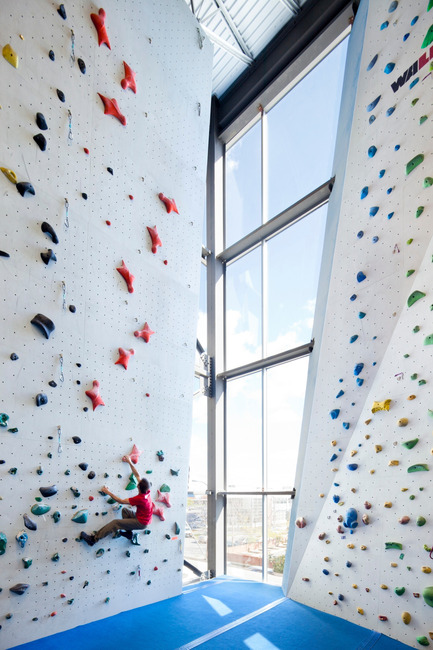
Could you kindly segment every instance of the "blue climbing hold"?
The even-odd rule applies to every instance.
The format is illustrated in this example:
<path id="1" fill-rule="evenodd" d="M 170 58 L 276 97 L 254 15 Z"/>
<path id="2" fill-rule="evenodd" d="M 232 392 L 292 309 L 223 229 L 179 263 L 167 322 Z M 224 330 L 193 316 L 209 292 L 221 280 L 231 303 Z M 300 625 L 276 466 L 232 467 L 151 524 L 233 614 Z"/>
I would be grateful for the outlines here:
<path id="1" fill-rule="evenodd" d="M 364 367 L 364 364 L 362 363 L 357 363 L 354 369 L 354 376 L 358 376 L 362 371 Z"/>
<path id="2" fill-rule="evenodd" d="M 339 382 L 342 383 L 343 381 L 342 377 L 341 379 L 340 377 Z"/>
<path id="3" fill-rule="evenodd" d="M 352 563 L 349 561 L 346 562 L 346 567 L 349 568 L 352 566 Z"/>
<path id="4" fill-rule="evenodd" d="M 357 273 L 357 279 L 358 283 L 360 283 L 366 279 L 366 275 L 361 271 Z"/>
<path id="5" fill-rule="evenodd" d="M 338 457 L 335 453 L 331 456 L 330 461 L 331 462 L 332 462 L 338 458 Z"/>
<path id="6" fill-rule="evenodd" d="M 389 26 L 389 22 L 387 21 L 386 21 L 381 24 L 380 29 L 381 31 L 385 29 Z"/>
<path id="7" fill-rule="evenodd" d="M 385 169 L 381 169 L 383 170 L 380 170 L 379 174 L 379 178 L 382 178 L 384 175 L 386 170 Z"/>
<path id="8" fill-rule="evenodd" d="M 361 191 L 360 198 L 361 200 L 365 198 L 368 194 L 368 186 L 365 186 Z"/>
<path id="9" fill-rule="evenodd" d="M 377 213 L 379 209 L 379 207 L 377 206 L 373 206 L 372 208 L 371 206 L 369 213 L 370 217 L 374 217 Z"/>
<path id="10" fill-rule="evenodd" d="M 325 569 L 322 570 L 323 574 L 328 575 L 329 575 L 329 570 Z"/>
<path id="11" fill-rule="evenodd" d="M 356 382 L 358 386 L 362 386 L 364 382 L 364 379 L 358 377 L 356 380 Z"/>
<path id="12" fill-rule="evenodd" d="M 355 529 L 358 525 L 357 518 L 357 511 L 353 508 L 349 508 L 344 519 L 343 524 L 345 528 Z"/>
<path id="13" fill-rule="evenodd" d="M 347 430 L 350 428 L 350 423 L 344 422 L 343 423 L 343 427 L 346 431 Z"/>
<path id="14" fill-rule="evenodd" d="M 412 89 L 419 81 L 419 77 L 416 78 L 410 83 L 409 88 Z"/>
<path id="15" fill-rule="evenodd" d="M 369 119 L 369 124 L 371 125 L 376 119 L 377 118 L 373 115 L 371 115 Z"/>
<path id="16" fill-rule="evenodd" d="M 387 215 L 387 219 L 389 220 L 393 217 L 394 213 L 395 212 L 392 212 Z"/>
<path id="17" fill-rule="evenodd" d="M 377 152 L 377 147 L 373 145 L 369 147 L 368 152 L 368 156 L 371 158 L 373 158 Z"/>
<path id="18" fill-rule="evenodd" d="M 358 464 L 354 463 L 347 465 L 347 469 L 350 471 L 354 471 L 358 469 Z"/>
<path id="19" fill-rule="evenodd" d="M 374 236 L 372 239 L 373 244 L 374 243 L 377 243 L 379 239 L 379 237 L 378 236 Z"/>
<path id="20" fill-rule="evenodd" d="M 415 25 L 418 20 L 418 18 L 420 17 L 416 16 L 412 19 L 411 24 L 411 26 Z"/>
<path id="21" fill-rule="evenodd" d="M 367 67 L 367 71 L 371 70 L 374 66 L 376 63 L 378 58 L 378 54 L 376 54 L 372 59 L 368 65 Z"/>
<path id="22" fill-rule="evenodd" d="M 366 315 L 366 313 L 361 311 L 358 314 L 358 318 L 361 319 L 363 319 Z"/>
<path id="23" fill-rule="evenodd" d="M 332 419 L 336 419 L 338 416 L 340 412 L 340 410 L 338 409 L 333 409 L 330 413 L 330 415 Z"/>
<path id="24" fill-rule="evenodd" d="M 386 116 L 391 116 L 395 110 L 395 106 L 391 107 L 389 107 L 386 112 Z"/>
<path id="25" fill-rule="evenodd" d="M 357 233 L 357 238 L 360 239 L 364 236 L 364 232 L 362 230 Z"/>
<path id="26" fill-rule="evenodd" d="M 341 594 L 338 595 L 338 600 L 342 601 L 344 600 L 344 596 Z"/>
<path id="27" fill-rule="evenodd" d="M 340 496 L 338 495 L 333 495 L 333 499 L 334 503 L 338 503 L 340 500 Z"/>
<path id="28" fill-rule="evenodd" d="M 339 487 L 339 485 L 341 484 L 337 483 L 332 484 L 337 487 Z"/>
<path id="29" fill-rule="evenodd" d="M 400 149 L 400 145 L 398 143 L 396 146 L 395 144 L 394 150 L 397 151 Z"/>
<path id="30" fill-rule="evenodd" d="M 398 5 L 398 0 L 393 0 L 391 3 L 389 8 L 388 11 L 390 13 L 394 12 L 397 9 Z"/>
<path id="31" fill-rule="evenodd" d="M 342 390 L 340 390 L 336 396 L 336 398 L 340 398 L 343 394 L 344 396 L 344 391 Z"/>
<path id="32" fill-rule="evenodd" d="M 404 42 L 409 38 L 410 34 L 411 33 L 407 33 L 403 36 L 403 40 Z"/>
<path id="33" fill-rule="evenodd" d="M 355 342 L 358 338 L 358 335 L 352 335 L 350 338 L 350 343 L 351 343 Z"/>
<path id="34" fill-rule="evenodd" d="M 393 70 L 395 66 L 395 63 L 391 62 L 387 63 L 384 69 L 384 73 L 386 74 L 390 74 Z"/>
<path id="35" fill-rule="evenodd" d="M 391 187 L 387 189 L 387 193 L 388 195 L 392 193 L 393 189 L 392 187 Z"/>
<path id="36" fill-rule="evenodd" d="M 357 295 L 356 294 L 352 294 L 352 296 L 350 298 L 351 301 L 355 301 L 357 297 Z"/>
<path id="37" fill-rule="evenodd" d="M 376 99 L 371 102 L 367 107 L 367 112 L 371 112 L 377 105 L 381 98 L 381 95 L 379 95 Z"/>

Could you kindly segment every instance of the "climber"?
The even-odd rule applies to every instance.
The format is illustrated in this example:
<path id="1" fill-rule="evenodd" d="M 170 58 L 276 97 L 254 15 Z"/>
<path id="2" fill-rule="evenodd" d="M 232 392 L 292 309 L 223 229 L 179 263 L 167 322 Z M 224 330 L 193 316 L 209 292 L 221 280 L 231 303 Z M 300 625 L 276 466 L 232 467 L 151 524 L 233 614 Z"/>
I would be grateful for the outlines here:
<path id="1" fill-rule="evenodd" d="M 112 533 L 120 532 L 120 535 L 130 540 L 133 539 L 133 530 L 144 530 L 152 519 L 153 504 L 150 495 L 150 485 L 146 478 L 141 479 L 138 472 L 132 463 L 130 456 L 125 456 L 121 459 L 128 463 L 138 483 L 139 494 L 129 499 L 123 499 L 114 495 L 105 485 L 102 489 L 103 492 L 120 504 L 130 505 L 136 507 L 136 512 L 128 508 L 122 508 L 122 519 L 114 519 L 92 535 L 87 534 L 83 531 L 79 536 L 90 546 L 92 546 L 103 538 Z"/>

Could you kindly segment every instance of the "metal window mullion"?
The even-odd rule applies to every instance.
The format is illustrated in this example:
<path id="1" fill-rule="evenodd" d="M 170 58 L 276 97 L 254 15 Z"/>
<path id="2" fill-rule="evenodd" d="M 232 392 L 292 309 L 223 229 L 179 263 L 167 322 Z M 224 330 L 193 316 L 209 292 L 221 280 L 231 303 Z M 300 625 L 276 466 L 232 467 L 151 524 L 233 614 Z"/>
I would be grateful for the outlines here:
<path id="1" fill-rule="evenodd" d="M 261 119 L 261 206 L 262 224 L 266 223 L 268 219 L 268 129 L 267 114 L 262 110 Z M 261 268 L 262 322 L 262 358 L 267 357 L 268 323 L 268 269 L 267 244 L 265 240 L 262 243 Z M 262 399 L 262 489 L 267 489 L 267 435 L 266 412 L 266 388 L 267 382 L 266 369 L 261 369 Z M 267 496 L 263 494 L 262 499 L 262 581 L 267 582 Z"/>

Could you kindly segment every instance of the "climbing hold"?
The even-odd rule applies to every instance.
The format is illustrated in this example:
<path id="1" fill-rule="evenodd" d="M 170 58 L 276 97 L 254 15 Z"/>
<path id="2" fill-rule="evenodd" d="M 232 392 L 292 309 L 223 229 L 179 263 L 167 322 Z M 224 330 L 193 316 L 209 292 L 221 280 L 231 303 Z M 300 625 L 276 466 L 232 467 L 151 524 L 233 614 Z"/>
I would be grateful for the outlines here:
<path id="1" fill-rule="evenodd" d="M 58 523 L 60 521 L 61 517 L 61 513 L 58 511 L 56 511 L 51 515 L 54 520 L 55 523 Z"/>
<path id="2" fill-rule="evenodd" d="M 400 427 L 404 427 L 407 426 L 408 422 L 409 422 L 408 418 L 401 418 L 397 421 L 397 425 Z"/>
<path id="3" fill-rule="evenodd" d="M 411 269 L 406 272 L 406 277 L 410 277 L 414 272 L 415 274 L 415 270 L 413 269 Z"/>
<path id="4" fill-rule="evenodd" d="M 381 31 L 385 29 L 389 26 L 389 21 L 385 21 L 381 24 L 380 29 Z"/>
<path id="5" fill-rule="evenodd" d="M 179 214 L 176 204 L 174 199 L 169 198 L 165 197 L 163 193 L 158 193 L 158 197 L 164 204 L 166 208 L 167 213 L 171 213 L 173 211 L 178 214 Z"/>
<path id="6" fill-rule="evenodd" d="M 354 369 L 354 375 L 357 376 L 360 374 L 364 367 L 364 364 L 362 363 L 357 363 Z"/>
<path id="7" fill-rule="evenodd" d="M 8 44 L 3 47 L 2 54 L 5 59 L 15 68 L 18 68 L 19 64 L 19 57 L 10 44 Z"/>
<path id="8" fill-rule="evenodd" d="M 51 506 L 41 503 L 37 503 L 32 506 L 31 511 L 34 515 L 39 516 L 43 515 L 50 511 L 51 510 Z"/>
<path id="9" fill-rule="evenodd" d="M 408 307 L 410 307 L 417 301 L 422 298 L 426 296 L 426 294 L 420 291 L 416 290 L 408 297 L 407 302 Z"/>
<path id="10" fill-rule="evenodd" d="M 51 225 L 46 222 L 41 223 L 41 229 L 43 233 L 47 234 L 51 239 L 54 244 L 58 244 L 59 242 L 58 238 L 54 230 Z"/>
<path id="11" fill-rule="evenodd" d="M 350 338 L 349 342 L 352 343 L 356 341 L 358 339 L 358 335 L 352 335 Z"/>
<path id="12" fill-rule="evenodd" d="M 47 252 L 41 253 L 40 255 L 43 262 L 47 265 L 48 265 L 50 261 L 56 262 L 57 260 L 56 256 L 53 251 L 52 249 L 48 249 Z"/>
<path id="13" fill-rule="evenodd" d="M 388 617 L 384 615 L 379 615 L 378 617 L 380 621 L 388 621 Z"/>
<path id="14" fill-rule="evenodd" d="M 88 475 L 88 477 L 91 481 L 92 480 L 95 478 L 96 474 L 94 471 L 90 471 Z"/>
<path id="15" fill-rule="evenodd" d="M 38 393 L 35 398 L 36 406 L 38 406 L 39 407 L 48 403 L 48 399 L 46 395 L 42 393 Z"/>
<path id="16" fill-rule="evenodd" d="M 343 524 L 345 528 L 354 529 L 358 526 L 357 517 L 357 512 L 354 508 L 350 508 L 347 512 Z"/>
<path id="17" fill-rule="evenodd" d="M 432 570 L 431 569 L 429 566 L 422 566 L 421 569 L 422 572 L 428 574 L 430 574 Z"/>
<path id="18" fill-rule="evenodd" d="M 362 230 L 357 233 L 357 238 L 360 239 L 364 236 L 364 232 Z"/>
<path id="19" fill-rule="evenodd" d="M 364 610 L 362 608 L 358 607 L 357 608 L 357 612 L 361 615 L 363 615 L 364 614 Z"/>
<path id="20" fill-rule="evenodd" d="M 424 209 L 424 206 L 419 206 L 416 211 L 416 218 L 420 218 L 418 217 L 423 213 Z"/>
<path id="21" fill-rule="evenodd" d="M 61 16 L 63 20 L 66 20 L 67 17 L 65 8 L 63 4 L 60 4 L 57 10 L 57 13 Z"/>
<path id="22" fill-rule="evenodd" d="M 181 470 L 176 470 L 170 469 L 170 472 L 172 476 L 178 476 L 180 471 Z"/>
<path id="23" fill-rule="evenodd" d="M 97 31 L 98 37 L 98 43 L 100 47 L 104 43 L 110 50 L 111 47 L 105 25 L 106 13 L 104 9 L 100 7 L 98 14 L 90 14 L 91 19 Z"/>
<path id="24" fill-rule="evenodd" d="M 423 182 L 423 187 L 426 188 L 431 187 L 433 184 L 433 178 L 431 177 L 426 177 Z"/>
<path id="25" fill-rule="evenodd" d="M 137 480 L 133 473 L 132 472 L 129 478 L 129 481 L 125 489 L 126 490 L 132 490 L 136 489 L 137 485 Z"/>
<path id="26" fill-rule="evenodd" d="M 83 59 L 79 58 L 77 59 L 77 63 L 82 74 L 86 74 L 86 65 Z"/>
<path id="27" fill-rule="evenodd" d="M 32 565 L 32 561 L 34 561 L 30 558 L 22 558 L 23 564 L 25 569 L 27 569 Z"/>
<path id="28" fill-rule="evenodd" d="M 6 427 L 7 425 L 7 421 L 9 420 L 9 416 L 5 413 L 0 413 L 0 427 Z"/>
<path id="29" fill-rule="evenodd" d="M 390 74 L 393 70 L 395 66 L 395 63 L 391 62 L 387 63 L 384 69 L 384 73 L 386 74 Z"/>
<path id="30" fill-rule="evenodd" d="M 433 586 L 429 586 L 424 588 L 422 595 L 425 602 L 425 603 L 431 607 L 433 607 Z"/>
<path id="31" fill-rule="evenodd" d="M 418 516 L 416 521 L 416 525 L 420 527 L 425 525 L 426 521 L 425 517 L 421 516 Z"/>
<path id="32" fill-rule="evenodd" d="M 371 115 L 369 119 L 369 124 L 372 124 L 376 119 L 377 118 L 373 115 Z"/>
<path id="33" fill-rule="evenodd" d="M 358 283 L 360 283 L 366 279 L 366 275 L 361 271 L 357 273 L 357 279 Z"/>
<path id="34" fill-rule="evenodd" d="M 357 296 L 358 295 L 354 294 L 350 297 L 351 302 L 352 301 L 356 300 Z"/>
<path id="35" fill-rule="evenodd" d="M 88 510 L 84 509 L 83 509 L 79 511 L 70 519 L 76 523 L 86 523 L 88 518 Z"/>
<path id="36" fill-rule="evenodd" d="M 129 88 L 136 94 L 136 82 L 135 80 L 136 74 L 128 64 L 123 60 L 125 76 L 121 82 L 121 87 L 125 90 Z"/>
<path id="37" fill-rule="evenodd" d="M 394 590 L 395 594 L 399 596 L 403 595 L 405 592 L 405 587 L 396 587 Z"/>
<path id="38" fill-rule="evenodd" d="M 49 385 L 54 388 L 57 387 L 57 383 L 55 381 L 51 381 L 47 383 L 49 384 Z"/>
<path id="39" fill-rule="evenodd" d="M 88 468 L 88 464 L 84 462 L 81 463 L 77 466 L 84 471 L 86 471 Z"/>
<path id="40" fill-rule="evenodd" d="M 51 61 L 55 61 L 55 54 L 53 50 L 50 50 L 48 55 Z"/>
<path id="41" fill-rule="evenodd" d="M 35 522 L 34 522 L 29 518 L 27 514 L 24 514 L 23 516 L 24 524 L 29 530 L 33 530 L 33 531 L 37 530 L 37 526 Z"/>
<path id="42" fill-rule="evenodd" d="M 40 332 L 48 339 L 53 331 L 54 331 L 55 327 L 54 323 L 47 317 L 42 314 L 38 314 L 31 320 L 31 324 L 32 324 L 39 328 Z"/>
<path id="43" fill-rule="evenodd" d="M 17 583 L 17 584 L 10 588 L 9 591 L 18 595 L 23 595 L 29 587 L 29 584 L 21 583 Z"/>
<path id="44" fill-rule="evenodd" d="M 358 469 L 358 464 L 352 463 L 347 465 L 347 469 L 350 471 L 356 471 L 354 470 Z"/>
<path id="45" fill-rule="evenodd" d="M 340 410 L 338 409 L 333 409 L 330 413 L 330 415 L 332 419 L 336 419 L 338 416 L 340 412 Z"/>
<path id="46" fill-rule="evenodd" d="M 58 491 L 56 484 L 51 486 L 45 487 L 40 487 L 39 490 L 43 497 L 50 497 L 56 495 Z"/>
<path id="47" fill-rule="evenodd" d="M 377 151 L 377 147 L 373 145 L 369 147 L 368 152 L 368 156 L 371 158 L 373 158 L 375 155 Z"/>
<path id="48" fill-rule="evenodd" d="M 340 398 L 343 394 L 344 396 L 344 391 L 340 390 L 338 394 L 337 393 L 336 398 Z"/>
<path id="49" fill-rule="evenodd" d="M 150 341 L 150 336 L 155 333 L 155 332 L 151 330 L 146 321 L 143 328 L 143 329 L 139 331 L 135 331 L 134 334 L 135 337 L 142 338 L 146 343 Z"/>
<path id="50" fill-rule="evenodd" d="M 129 294 L 134 292 L 133 283 L 135 279 L 135 276 L 133 276 L 126 266 L 123 260 L 122 261 L 122 266 L 120 267 L 116 267 L 116 270 L 121 274 L 125 281 L 127 285 L 128 290 Z"/>
<path id="51" fill-rule="evenodd" d="M 426 636 L 419 636 L 415 638 L 419 644 L 423 646 L 428 646 L 429 644 L 429 642 Z"/>
<path id="52" fill-rule="evenodd" d="M 47 142 L 45 136 L 41 133 L 40 133 L 32 137 L 34 140 L 41 150 L 41 151 L 45 151 L 46 150 Z"/>
<path id="53" fill-rule="evenodd" d="M 7 539 L 6 535 L 2 532 L 0 532 L 0 555 L 2 555 L 5 553 L 7 545 Z"/>
<path id="54" fill-rule="evenodd" d="M 389 466 L 397 466 L 399 465 L 399 461 L 397 460 L 390 460 L 388 463 Z"/>
<path id="55" fill-rule="evenodd" d="M 398 6 L 398 0 L 393 0 L 390 5 L 388 11 L 390 13 L 394 12 Z"/>
<path id="56" fill-rule="evenodd" d="M 421 116 L 419 120 L 419 124 L 421 125 L 429 118 L 425 115 L 424 115 L 422 116 Z"/>
<path id="57" fill-rule="evenodd" d="M 365 525 L 367 525 L 371 522 L 370 521 L 368 514 L 364 513 L 363 517 L 362 515 L 362 520 Z"/>
<path id="58" fill-rule="evenodd" d="M 27 194 L 35 195 L 35 191 L 34 188 L 31 183 L 27 182 L 18 182 L 20 183 L 16 183 L 16 188 L 20 195 L 23 197 Z"/>
<path id="59" fill-rule="evenodd" d="M 28 542 L 28 537 L 27 533 L 24 532 L 26 531 L 21 531 L 16 535 L 16 539 L 20 547 L 23 548 L 25 547 L 27 540 Z"/>
<path id="60" fill-rule="evenodd" d="M 65 101 L 65 95 L 63 91 L 59 89 L 56 89 L 56 90 L 57 95 L 59 99 L 63 104 Z"/>
<path id="61" fill-rule="evenodd" d="M 156 226 L 152 228 L 148 226 L 147 229 L 151 238 L 152 242 L 152 253 L 156 254 L 157 250 L 157 246 L 158 247 L 162 246 L 162 243 L 158 234 Z"/>
<path id="62" fill-rule="evenodd" d="M 394 549 L 402 550 L 403 547 L 401 543 L 395 542 L 385 542 L 385 550 Z"/>
<path id="63" fill-rule="evenodd" d="M 404 516 L 399 519 L 399 523 L 403 525 L 405 525 L 410 522 L 410 517 L 406 515 L 407 516 Z"/>
<path id="64" fill-rule="evenodd" d="M 419 164 L 423 162 L 424 158 L 424 154 L 419 154 L 412 158 L 406 165 L 406 175 L 409 175 Z"/>
<path id="65" fill-rule="evenodd" d="M 392 508 L 392 502 L 388 501 L 384 503 L 384 507 L 388 508 Z"/>
<path id="66" fill-rule="evenodd" d="M 376 54 L 372 59 L 368 65 L 367 67 L 367 71 L 371 70 L 374 66 L 377 61 L 378 57 L 378 54 Z"/>
<path id="67" fill-rule="evenodd" d="M 368 194 L 368 186 L 364 186 L 361 191 L 360 198 L 361 200 L 365 198 Z"/>
<path id="68" fill-rule="evenodd" d="M 60 559 L 60 555 L 58 553 L 54 553 L 51 558 L 51 561 L 56 562 L 58 562 Z"/>
<path id="69" fill-rule="evenodd" d="M 373 402 L 373 405 L 370 412 L 375 413 L 379 411 L 389 411 L 390 405 L 392 400 L 388 398 L 389 399 L 387 399 L 383 401 L 377 401 Z"/>
<path id="70" fill-rule="evenodd" d="M 379 209 L 379 207 L 377 206 L 373 206 L 372 208 L 371 206 L 369 213 L 370 217 L 374 217 L 377 213 Z"/>
<path id="71" fill-rule="evenodd" d="M 433 334 L 426 336 L 424 340 L 424 345 L 432 345 L 433 343 Z"/>
<path id="72" fill-rule="evenodd" d="M 379 237 L 378 236 L 374 236 L 372 239 L 372 243 L 377 243 L 379 241 Z"/>
<path id="73" fill-rule="evenodd" d="M 164 513 L 162 508 L 158 507 L 157 508 L 154 502 L 153 507 L 153 515 L 155 515 L 159 517 L 161 521 L 165 521 Z"/>
<path id="74" fill-rule="evenodd" d="M 429 471 L 428 465 L 426 464 L 416 464 L 411 466 L 407 469 L 408 474 L 409 473 L 412 473 L 420 471 Z"/>
<path id="75" fill-rule="evenodd" d="M 99 406 L 104 406 L 105 404 L 99 392 L 99 385 L 100 387 L 99 381 L 95 380 L 93 382 L 93 389 L 85 391 L 85 394 L 91 399 L 93 407 L 93 412 Z"/>
<path id="76" fill-rule="evenodd" d="M 410 82 L 409 89 L 412 89 L 419 81 L 419 77 L 415 78 L 411 83 Z"/>
<path id="77" fill-rule="evenodd" d="M 371 102 L 367 107 L 367 112 L 371 112 L 377 105 L 381 98 L 380 94 L 376 99 Z"/>
<path id="78" fill-rule="evenodd" d="M 121 112 L 116 100 L 114 98 L 110 99 L 106 97 L 99 93 L 97 93 L 101 99 L 104 105 L 104 114 L 113 116 L 119 120 L 124 127 L 127 123 L 125 116 Z"/>
<path id="79" fill-rule="evenodd" d="M 127 369 L 130 358 L 135 353 L 133 349 L 126 350 L 122 348 L 118 348 L 119 353 L 119 357 L 115 364 L 116 365 L 118 364 L 123 366 L 126 370 Z"/>
<path id="80" fill-rule="evenodd" d="M 422 49 L 429 46 L 433 41 L 433 25 L 431 25 L 428 30 L 421 45 L 421 49 Z"/>
<path id="81" fill-rule="evenodd" d="M 167 492 L 162 492 L 161 490 L 157 490 L 157 496 L 156 501 L 164 503 L 168 508 L 172 506 L 171 505 L 169 501 L 169 493 Z M 305 527 L 303 526 L 298 526 L 301 527 Z"/>

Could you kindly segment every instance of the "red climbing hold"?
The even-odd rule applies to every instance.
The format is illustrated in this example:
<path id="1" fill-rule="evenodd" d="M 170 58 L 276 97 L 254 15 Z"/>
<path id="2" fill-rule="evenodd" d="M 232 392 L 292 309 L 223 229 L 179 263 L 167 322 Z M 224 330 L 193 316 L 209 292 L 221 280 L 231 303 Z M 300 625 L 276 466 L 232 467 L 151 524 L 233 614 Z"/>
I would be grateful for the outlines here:
<path id="1" fill-rule="evenodd" d="M 158 247 L 162 246 L 162 243 L 158 234 L 156 226 L 152 227 L 154 228 L 148 226 L 147 229 L 150 235 L 152 242 L 152 253 L 156 254 L 157 250 L 157 246 Z"/>
<path id="2" fill-rule="evenodd" d="M 164 262 L 164 265 L 168 265 L 168 260 L 164 260 L 163 264 Z"/>
<path id="3" fill-rule="evenodd" d="M 54 611 L 49 615 L 52 617 L 56 616 L 58 614 L 56 613 L 58 612 Z"/>
<path id="4" fill-rule="evenodd" d="M 158 196 L 161 201 L 165 204 L 167 213 L 169 213 L 173 211 L 179 214 L 175 201 L 172 199 L 165 197 L 163 193 L 159 193 Z"/>
<path id="5" fill-rule="evenodd" d="M 90 496 L 88 497 L 89 501 L 93 501 L 94 499 L 94 497 L 92 496 Z"/>
<path id="6" fill-rule="evenodd" d="M 98 14 L 91 13 L 90 17 L 97 31 L 98 35 L 98 40 L 99 46 L 106 44 L 111 51 L 111 47 L 105 25 L 106 13 L 104 9 L 100 7 Z"/>
<path id="7" fill-rule="evenodd" d="M 132 349 L 126 350 L 120 347 L 118 350 L 119 350 L 119 358 L 115 363 L 115 365 L 119 364 L 124 366 L 125 370 L 127 369 L 129 360 L 132 355 L 136 352 Z"/>
<path id="8" fill-rule="evenodd" d="M 167 492 L 162 492 L 159 490 L 157 490 L 157 496 L 158 494 L 156 501 L 164 503 L 167 507 L 171 507 L 171 505 L 169 501 L 169 493 Z"/>
<path id="9" fill-rule="evenodd" d="M 99 381 L 95 380 L 93 382 L 93 386 L 92 390 L 85 391 L 85 394 L 91 399 L 93 406 L 93 411 L 99 406 L 104 406 L 105 404 L 102 399 L 102 398 L 99 393 Z"/>
<path id="10" fill-rule="evenodd" d="M 99 93 L 98 93 L 104 105 L 104 114 L 112 115 L 118 119 L 122 124 L 122 125 L 126 125 L 126 120 L 125 116 L 121 113 L 117 102 L 114 98 L 110 99 L 106 97 Z"/>
<path id="11" fill-rule="evenodd" d="M 155 515 L 159 517 L 161 521 L 165 521 L 163 510 L 161 507 L 156 507 L 155 503 L 154 505 L 153 503 L 153 515 Z"/>
<path id="12" fill-rule="evenodd" d="M 136 94 L 136 82 L 135 80 L 136 74 L 128 64 L 124 61 L 123 61 L 125 73 L 124 79 L 122 79 L 121 84 L 122 87 L 125 91 L 128 87 Z"/>
<path id="13" fill-rule="evenodd" d="M 134 334 L 135 337 L 141 338 L 147 343 L 149 342 L 150 338 L 151 335 L 155 333 L 156 332 L 152 331 L 146 322 L 144 325 L 143 329 L 139 331 L 135 331 Z"/>
<path id="14" fill-rule="evenodd" d="M 61 595 L 60 593 L 60 597 L 62 598 L 66 598 L 66 595 L 62 593 Z"/>
<path id="15" fill-rule="evenodd" d="M 89 153 L 90 153 L 88 148 L 84 148 L 84 150 L 85 154 L 89 155 Z"/>
<path id="16" fill-rule="evenodd" d="M 142 451 L 138 449 L 138 447 L 134 444 L 131 452 L 129 455 L 130 458 L 132 463 L 137 464 L 140 454 L 141 456 Z"/>
<path id="17" fill-rule="evenodd" d="M 121 274 L 125 281 L 127 285 L 129 294 L 134 292 L 133 284 L 135 277 L 130 272 L 126 266 L 123 260 L 122 261 L 122 266 L 120 267 L 116 267 L 116 270 Z"/>
<path id="18" fill-rule="evenodd" d="M 154 571 L 157 571 L 158 569 L 158 568 L 156 565 L 154 568 Z"/>
<path id="19" fill-rule="evenodd" d="M 150 393 L 146 393 L 145 395 L 146 397 L 150 397 Z"/>
<path id="20" fill-rule="evenodd" d="M 130 194 L 129 197 L 130 200 L 132 201 L 134 198 L 134 196 Z"/>
<path id="21" fill-rule="evenodd" d="M 105 222 L 107 226 L 111 226 L 111 221 L 107 220 L 105 221 L 107 222 Z"/>

